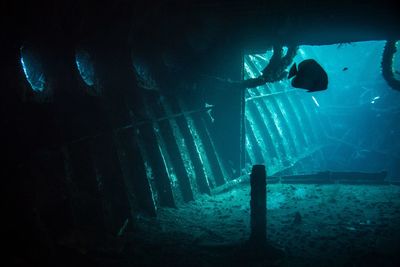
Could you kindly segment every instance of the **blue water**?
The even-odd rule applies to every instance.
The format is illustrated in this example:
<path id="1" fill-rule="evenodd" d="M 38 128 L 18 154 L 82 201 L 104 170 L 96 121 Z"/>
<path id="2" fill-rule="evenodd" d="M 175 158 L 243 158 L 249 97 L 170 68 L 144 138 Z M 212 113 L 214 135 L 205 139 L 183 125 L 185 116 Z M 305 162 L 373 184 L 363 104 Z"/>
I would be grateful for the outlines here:
<path id="1" fill-rule="evenodd" d="M 248 165 L 256 163 L 266 163 L 270 174 L 285 170 L 292 174 L 312 172 L 323 170 L 375 172 L 384 170 L 388 171 L 388 179 L 400 179 L 400 92 L 389 87 L 383 77 L 381 70 L 381 59 L 385 41 L 371 41 L 340 45 L 312 46 L 301 46 L 293 62 L 299 63 L 305 59 L 313 58 L 327 71 L 329 79 L 328 90 L 308 94 L 305 90 L 293 88 L 287 80 L 248 90 L 246 98 L 280 92 L 284 93 L 247 101 L 246 117 L 251 127 L 246 127 Z M 265 67 L 272 52 L 261 55 L 245 55 L 245 78 L 258 76 L 257 70 L 251 68 L 251 60 L 259 72 Z M 400 70 L 399 53 L 396 54 L 394 69 Z M 265 145 L 270 138 L 273 146 Z M 255 135 L 252 143 L 250 135 Z M 273 115 L 266 115 L 267 110 Z M 258 115 L 263 120 L 257 120 Z M 264 123 L 266 127 L 259 126 Z"/>

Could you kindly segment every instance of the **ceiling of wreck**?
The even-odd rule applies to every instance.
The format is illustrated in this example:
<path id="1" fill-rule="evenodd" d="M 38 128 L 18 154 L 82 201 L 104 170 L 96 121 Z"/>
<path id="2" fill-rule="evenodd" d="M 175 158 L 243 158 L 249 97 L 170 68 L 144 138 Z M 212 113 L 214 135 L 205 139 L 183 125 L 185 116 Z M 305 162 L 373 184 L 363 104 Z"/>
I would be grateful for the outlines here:
<path id="1" fill-rule="evenodd" d="M 238 1 L 151 1 L 147 3 L 123 0 L 118 1 L 102 1 L 102 3 L 87 1 L 37 1 L 27 4 L 22 1 L 11 1 L 2 8 L 7 23 L 14 26 L 25 39 L 27 36 L 43 38 L 51 33 L 83 41 L 91 35 L 101 35 L 113 33 L 130 35 L 143 34 L 141 39 L 152 38 L 167 46 L 172 43 L 184 43 L 191 38 L 207 38 L 209 42 L 217 42 L 226 39 L 252 49 L 256 45 L 269 45 L 274 42 L 282 42 L 286 44 L 323 44 L 378 39 L 394 39 L 399 37 L 399 23 L 394 1 L 379 1 L 375 0 L 361 1 L 332 1 L 304 1 Z"/>

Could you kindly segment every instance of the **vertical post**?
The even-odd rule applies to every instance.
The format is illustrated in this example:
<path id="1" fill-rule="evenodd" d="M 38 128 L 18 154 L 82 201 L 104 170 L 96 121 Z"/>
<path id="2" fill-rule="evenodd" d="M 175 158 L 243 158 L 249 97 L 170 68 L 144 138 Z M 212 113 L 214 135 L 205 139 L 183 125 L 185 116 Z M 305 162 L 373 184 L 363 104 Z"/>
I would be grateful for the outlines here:
<path id="1" fill-rule="evenodd" d="M 244 170 L 246 162 L 246 157 L 245 159 L 246 151 L 246 138 L 245 117 L 245 113 L 246 109 L 245 104 L 245 98 L 246 94 L 245 93 L 245 89 L 241 89 L 241 97 L 240 95 L 241 101 L 241 112 L 240 117 L 241 115 L 240 128 L 240 174 L 242 175 L 247 171 L 245 170 Z M 244 80 L 244 55 L 242 50 L 241 57 L 241 79 Z"/>
<path id="2" fill-rule="evenodd" d="M 250 242 L 257 244 L 266 244 L 266 171 L 264 165 L 254 165 L 250 176 L 251 192 L 251 198 L 250 202 L 251 216 L 250 220 L 251 224 L 251 229 Z"/>

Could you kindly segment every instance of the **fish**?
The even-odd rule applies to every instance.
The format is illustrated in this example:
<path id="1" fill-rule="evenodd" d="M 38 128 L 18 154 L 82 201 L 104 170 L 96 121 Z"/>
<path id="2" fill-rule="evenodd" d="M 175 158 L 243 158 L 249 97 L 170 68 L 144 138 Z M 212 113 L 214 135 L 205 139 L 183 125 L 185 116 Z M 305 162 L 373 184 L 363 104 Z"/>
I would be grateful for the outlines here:
<path id="1" fill-rule="evenodd" d="M 348 67 L 345 67 L 341 70 L 343 71 L 347 71 L 348 69 Z"/>
<path id="2" fill-rule="evenodd" d="M 291 85 L 296 88 L 304 89 L 309 90 L 306 92 L 312 92 L 326 90 L 328 86 L 328 76 L 324 69 L 313 59 L 309 59 L 299 62 L 298 69 L 295 62 L 289 70 L 288 79 L 294 77 L 291 82 Z"/>

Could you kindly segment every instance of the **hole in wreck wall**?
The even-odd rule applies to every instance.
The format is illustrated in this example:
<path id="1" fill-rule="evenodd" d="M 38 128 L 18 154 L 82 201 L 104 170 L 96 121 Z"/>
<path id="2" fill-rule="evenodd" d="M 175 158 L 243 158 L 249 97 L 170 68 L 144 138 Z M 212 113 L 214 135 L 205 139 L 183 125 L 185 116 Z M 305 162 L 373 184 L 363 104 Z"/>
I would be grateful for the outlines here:
<path id="1" fill-rule="evenodd" d="M 38 54 L 28 47 L 22 46 L 20 49 L 20 60 L 23 71 L 27 80 L 31 87 L 33 91 L 37 92 L 41 92 L 45 89 L 46 81 L 46 77 L 45 77 L 42 63 Z"/>
<path id="2" fill-rule="evenodd" d="M 75 60 L 80 75 L 85 83 L 89 86 L 93 86 L 94 84 L 95 79 L 94 75 L 95 75 L 93 63 L 90 54 L 86 51 L 82 50 L 78 50 L 76 53 Z"/>

